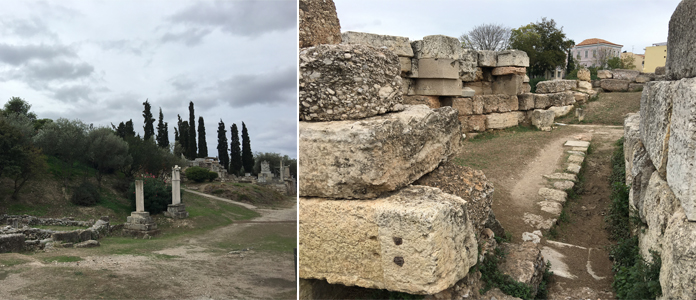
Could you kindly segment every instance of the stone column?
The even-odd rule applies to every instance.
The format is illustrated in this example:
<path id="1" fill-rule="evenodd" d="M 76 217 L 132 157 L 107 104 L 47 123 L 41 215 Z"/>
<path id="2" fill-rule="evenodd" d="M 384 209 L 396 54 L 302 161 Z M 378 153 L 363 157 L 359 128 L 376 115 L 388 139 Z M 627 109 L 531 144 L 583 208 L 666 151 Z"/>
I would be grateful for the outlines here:
<path id="1" fill-rule="evenodd" d="M 181 203 L 180 194 L 180 170 L 181 168 L 177 165 L 173 168 L 172 177 L 172 205 L 176 205 Z"/>
<path id="2" fill-rule="evenodd" d="M 143 180 L 136 180 L 135 182 L 136 202 L 136 212 L 144 212 L 144 190 L 143 188 L 144 184 Z"/>

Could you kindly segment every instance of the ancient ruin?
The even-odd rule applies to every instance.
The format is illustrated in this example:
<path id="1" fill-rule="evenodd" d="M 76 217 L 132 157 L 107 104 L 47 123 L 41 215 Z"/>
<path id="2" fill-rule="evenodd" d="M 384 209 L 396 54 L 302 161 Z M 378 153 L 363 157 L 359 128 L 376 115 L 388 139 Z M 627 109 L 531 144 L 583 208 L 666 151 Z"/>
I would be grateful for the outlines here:
<path id="1" fill-rule="evenodd" d="M 181 182 L 180 173 L 181 168 L 176 164 L 172 169 L 172 176 L 171 180 L 172 186 L 172 203 L 168 205 L 167 211 L 163 213 L 165 216 L 170 217 L 176 219 L 182 219 L 188 217 L 189 213 L 185 209 L 185 204 L 181 203 L 181 190 L 180 186 Z"/>
<path id="2" fill-rule="evenodd" d="M 0 224 L 8 224 L 0 228 L 0 253 L 29 251 L 47 249 L 54 247 L 73 247 L 82 248 L 99 246 L 98 239 L 109 234 L 111 228 L 108 217 L 103 217 L 96 221 L 76 221 L 71 218 L 53 219 L 55 218 L 40 218 L 27 215 L 0 215 Z M 66 231 L 60 231 L 34 228 L 30 227 L 38 225 L 47 226 L 75 226 L 86 227 L 85 229 L 81 229 Z"/>
<path id="3" fill-rule="evenodd" d="M 148 212 L 144 210 L 144 200 L 143 179 L 135 180 L 136 206 L 136 211 L 132 212 L 130 216 L 127 217 L 127 220 L 123 227 L 123 233 L 139 237 L 149 236 L 153 236 L 159 233 L 156 224 Z"/>

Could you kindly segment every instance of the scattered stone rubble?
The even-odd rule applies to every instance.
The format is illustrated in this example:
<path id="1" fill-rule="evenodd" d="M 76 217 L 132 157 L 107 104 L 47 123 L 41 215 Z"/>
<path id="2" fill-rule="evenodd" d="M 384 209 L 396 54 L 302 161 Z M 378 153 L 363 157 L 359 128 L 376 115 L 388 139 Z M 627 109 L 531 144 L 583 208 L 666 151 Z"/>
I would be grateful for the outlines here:
<path id="1" fill-rule="evenodd" d="M 14 215 L 1 215 L 0 222 L 8 225 L 0 228 L 0 253 L 29 251 L 47 249 L 55 246 L 68 247 L 86 247 L 99 245 L 97 240 L 109 234 L 111 229 L 108 217 L 103 217 L 96 221 L 75 221 L 70 218 L 57 219 L 45 218 L 41 218 L 25 215 L 18 216 Z M 83 226 L 89 228 L 67 231 L 61 231 L 32 228 L 28 225 L 59 226 Z"/>
<path id="2" fill-rule="evenodd" d="M 634 70 L 615 69 L 613 70 L 598 70 L 597 76 L 600 80 L 593 81 L 593 86 L 599 87 L 606 92 L 627 92 L 641 91 L 644 87 L 645 83 L 657 80 L 658 81 L 667 79 L 665 75 L 656 75 L 656 73 L 644 73 Z"/>

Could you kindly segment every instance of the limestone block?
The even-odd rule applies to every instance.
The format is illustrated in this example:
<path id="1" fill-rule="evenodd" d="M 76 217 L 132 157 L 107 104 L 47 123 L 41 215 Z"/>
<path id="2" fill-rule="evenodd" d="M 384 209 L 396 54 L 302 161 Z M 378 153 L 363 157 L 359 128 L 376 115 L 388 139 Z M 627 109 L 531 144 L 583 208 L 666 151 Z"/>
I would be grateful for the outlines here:
<path id="1" fill-rule="evenodd" d="M 472 97 L 476 94 L 474 90 L 472 88 L 468 87 L 464 87 L 463 89 L 462 87 L 462 97 Z"/>
<path id="2" fill-rule="evenodd" d="M 78 232 L 76 231 L 64 231 L 62 232 L 56 232 L 52 234 L 51 239 L 55 241 L 67 242 L 74 243 L 80 242 L 80 238 Z"/>
<path id="3" fill-rule="evenodd" d="M 415 95 L 414 89 L 415 83 L 415 79 L 407 78 L 402 78 L 402 83 L 401 90 L 402 94 L 403 104 L 407 104 L 405 99 L 406 95 L 412 96 Z"/>
<path id="4" fill-rule="evenodd" d="M 572 105 L 569 105 L 565 106 L 553 106 L 548 108 L 548 110 L 553 112 L 555 117 L 559 117 L 564 116 L 568 114 L 572 111 L 573 107 Z"/>
<path id="5" fill-rule="evenodd" d="M 523 93 L 517 96 L 519 102 L 518 105 L 518 109 L 521 110 L 531 110 L 535 108 L 534 98 L 534 94 L 530 93 Z"/>
<path id="6" fill-rule="evenodd" d="M 601 88 L 601 80 L 592 80 L 592 85 L 593 89 L 597 88 Z"/>
<path id="7" fill-rule="evenodd" d="M 437 58 L 460 59 L 462 52 L 461 43 L 457 38 L 441 35 L 431 35 L 423 37 L 423 40 L 414 41 L 411 44 L 415 57 L 419 59 L 424 58 Z"/>
<path id="8" fill-rule="evenodd" d="M 673 116 L 672 109 L 675 93 L 671 83 L 666 81 L 656 81 L 645 84 L 647 85 L 641 96 L 640 111 L 640 137 L 644 146 L 657 170 L 663 178 L 666 178 L 667 157 L 670 134 L 670 124 Z"/>
<path id="9" fill-rule="evenodd" d="M 527 75 L 525 75 L 523 81 L 525 83 L 529 83 L 530 79 Z"/>
<path id="10" fill-rule="evenodd" d="M 496 67 L 497 65 L 497 53 L 496 51 L 488 50 L 479 50 L 478 53 L 478 66 L 481 67 Z"/>
<path id="11" fill-rule="evenodd" d="M 86 240 L 86 241 L 79 243 L 75 244 L 74 247 L 77 248 L 88 248 L 99 247 L 100 245 L 99 241 L 95 240 Z"/>
<path id="12" fill-rule="evenodd" d="M 571 163 L 582 164 L 582 163 L 584 160 L 584 156 L 582 155 L 570 155 L 567 160 L 567 161 Z"/>
<path id="13" fill-rule="evenodd" d="M 544 217 L 538 215 L 532 214 L 525 212 L 523 216 L 523 220 L 525 223 L 538 229 L 543 229 L 547 230 L 549 229 L 556 223 L 557 219 L 553 218 L 549 219 L 545 219 Z"/>
<path id="14" fill-rule="evenodd" d="M 561 190 L 569 190 L 573 188 L 574 186 L 574 182 L 570 181 L 557 181 L 553 183 L 553 185 L 554 189 Z"/>
<path id="15" fill-rule="evenodd" d="M 677 80 L 696 76 L 696 53 L 694 53 L 693 48 L 696 43 L 696 32 L 693 31 L 696 26 L 696 21 L 693 16 L 696 15 L 696 2 L 690 0 L 685 1 L 681 1 L 670 18 L 667 44 L 668 42 L 666 64 L 667 75 L 673 80 Z"/>
<path id="16" fill-rule="evenodd" d="M 566 202 L 567 197 L 567 193 L 563 191 L 553 189 L 545 188 L 540 188 L 538 191 L 539 196 L 541 196 L 544 200 L 549 201 L 554 201 L 562 204 Z"/>
<path id="17" fill-rule="evenodd" d="M 473 114 L 473 100 L 472 98 L 464 97 L 452 97 L 451 99 L 453 108 L 458 110 L 460 116 L 470 115 Z"/>
<path id="18" fill-rule="evenodd" d="M 458 96 L 462 94 L 462 81 L 458 79 L 428 79 L 420 78 L 416 80 L 415 89 L 415 93 L 418 95 L 426 95 L 449 96 Z"/>
<path id="19" fill-rule="evenodd" d="M 588 81 L 578 81 L 578 89 L 581 90 L 592 90 L 592 84 Z"/>
<path id="20" fill-rule="evenodd" d="M 579 92 L 573 92 L 573 95 L 576 102 L 581 103 L 586 103 L 589 99 L 589 95 L 585 93 Z"/>
<path id="21" fill-rule="evenodd" d="M 613 79 L 602 79 L 600 83 L 601 88 L 606 91 L 615 92 L 624 92 L 628 90 L 628 87 L 629 81 L 625 80 Z"/>
<path id="22" fill-rule="evenodd" d="M 467 211 L 467 201 L 434 188 L 422 186 L 410 186 L 390 196 L 371 200 L 343 201 L 333 201 L 315 198 L 299 198 L 299 274 L 301 278 L 325 279 L 330 283 L 334 283 L 418 294 L 434 294 L 451 286 L 466 275 L 470 267 L 477 263 L 477 245 L 475 235 Z"/>
<path id="23" fill-rule="evenodd" d="M 564 106 L 571 105 L 575 102 L 575 98 L 572 92 L 568 91 L 568 92 L 553 93 L 545 94 L 535 94 L 534 97 L 535 104 L 535 108 L 540 109 L 546 109 L 552 106 Z"/>
<path id="24" fill-rule="evenodd" d="M 524 242 L 520 244 L 509 243 L 505 244 L 505 250 L 507 254 L 499 268 L 502 273 L 510 276 L 515 280 L 531 287 L 533 298 L 537 293 L 538 287 L 541 282 L 546 265 L 544 258 L 540 250 L 534 242 Z"/>
<path id="25" fill-rule="evenodd" d="M 541 239 L 539 238 L 542 238 L 538 235 L 528 232 L 524 232 L 522 235 L 522 240 L 526 242 L 529 241 L 535 244 L 536 244 L 540 243 Z"/>
<path id="26" fill-rule="evenodd" d="M 610 79 L 614 76 L 612 76 L 612 72 L 609 70 L 598 70 L 597 73 L 597 77 L 600 79 Z"/>
<path id="27" fill-rule="evenodd" d="M 696 223 L 688 221 L 683 209 L 679 208 L 670 218 L 664 234 L 663 243 L 663 248 L 661 258 L 662 263 L 660 271 L 660 283 L 662 290 L 662 299 L 693 299 L 696 294 L 696 260 L 693 258 L 696 257 Z M 687 2 L 691 1 L 682 1 L 682 3 Z"/>
<path id="28" fill-rule="evenodd" d="M 499 67 L 509 66 L 524 67 L 529 67 L 529 58 L 526 52 L 519 50 L 505 50 L 503 51 L 497 52 L 497 61 L 496 66 Z"/>
<path id="29" fill-rule="evenodd" d="M 545 178 L 551 180 L 566 180 L 573 181 L 573 182 L 577 181 L 577 177 L 575 174 L 565 173 L 552 173 L 554 174 L 544 175 L 542 176 Z"/>
<path id="30" fill-rule="evenodd" d="M 571 163 L 567 166 L 566 170 L 571 173 L 577 174 L 579 173 L 581 169 L 581 165 L 572 163 Z"/>
<path id="31" fill-rule="evenodd" d="M 502 129 L 510 127 L 517 126 L 519 123 L 520 118 L 520 114 L 525 115 L 521 112 L 517 111 L 502 113 L 494 113 L 486 115 L 486 129 Z"/>
<path id="32" fill-rule="evenodd" d="M 522 86 L 522 93 L 530 93 L 531 91 L 531 85 L 528 83 L 523 83 Z"/>
<path id="33" fill-rule="evenodd" d="M 459 79 L 459 61 L 453 59 L 424 58 L 420 59 L 413 59 L 413 62 L 410 77 L 417 78 L 432 78 L 455 79 Z"/>
<path id="34" fill-rule="evenodd" d="M 474 103 L 479 103 L 479 102 L 483 104 L 483 113 L 487 114 L 495 112 L 507 112 L 514 111 L 518 110 L 519 102 L 517 96 L 512 96 L 500 94 L 494 95 L 477 95 L 472 98 Z"/>
<path id="35" fill-rule="evenodd" d="M 645 222 L 645 216 L 642 212 L 642 208 L 645 196 L 645 187 L 647 186 L 653 172 L 655 172 L 655 168 L 648 154 L 643 146 L 642 142 L 639 141 L 633 145 L 631 168 L 629 171 L 632 179 L 631 183 L 631 189 L 629 197 L 629 205 L 634 208 L 638 212 L 641 219 Z"/>
<path id="36" fill-rule="evenodd" d="M 474 82 L 464 82 L 463 85 L 464 88 L 470 88 L 474 90 L 476 96 L 477 95 L 489 95 L 493 94 L 490 82 L 478 81 Z"/>
<path id="37" fill-rule="evenodd" d="M 536 89 L 536 93 L 544 93 L 542 94 L 551 93 L 555 93 L 567 91 L 577 88 L 577 80 L 549 80 L 543 81 L 537 83 Z"/>
<path id="38" fill-rule="evenodd" d="M 643 199 L 643 204 L 639 212 L 644 218 L 644 222 L 649 226 L 644 231 L 640 231 L 640 236 L 639 243 L 641 255 L 646 259 L 651 258 L 649 250 L 653 250 L 662 253 L 663 235 L 668 224 L 669 219 L 681 205 L 668 186 L 666 181 L 659 176 L 659 174 L 654 172 L 650 177 L 647 186 L 644 186 L 643 194 L 645 195 Z"/>
<path id="39" fill-rule="evenodd" d="M 412 69 L 412 65 L 411 58 L 407 57 L 401 57 L 400 55 L 399 60 L 399 61 L 401 68 L 401 76 L 407 75 Z"/>
<path id="40" fill-rule="evenodd" d="M 613 69 L 612 71 L 613 79 L 624 80 L 626 80 L 630 82 L 634 82 L 636 78 L 640 73 L 639 71 L 635 70 L 617 69 Z"/>
<path id="41" fill-rule="evenodd" d="M 577 73 L 577 77 L 579 81 L 590 82 L 591 80 L 591 75 L 590 70 L 582 68 L 584 69 L 579 69 Z"/>
<path id="42" fill-rule="evenodd" d="M 524 93 L 522 86 L 523 82 L 522 83 L 523 77 L 519 75 L 505 75 L 501 76 L 497 76 L 491 85 L 492 93 L 494 94 L 517 95 Z"/>
<path id="43" fill-rule="evenodd" d="M 406 37 L 393 36 L 359 32 L 348 31 L 341 34 L 343 44 L 359 44 L 371 46 L 375 48 L 380 48 L 384 47 L 391 51 L 398 56 L 403 57 L 413 57 L 413 51 L 409 39 Z"/>
<path id="44" fill-rule="evenodd" d="M 406 105 L 425 105 L 433 109 L 441 107 L 440 98 L 439 96 L 431 96 L 415 95 L 413 96 L 405 96 L 403 97 L 405 106 Z"/>
<path id="45" fill-rule="evenodd" d="M 640 142 L 640 114 L 633 113 L 628 115 L 624 121 L 624 144 L 623 144 L 626 175 L 626 185 L 632 184 L 633 178 L 631 174 L 632 165 L 633 161 L 633 148 L 635 144 Z"/>
<path id="46" fill-rule="evenodd" d="M 358 119 L 397 110 L 394 106 L 400 106 L 402 101 L 400 66 L 397 56 L 387 50 L 382 50 L 363 45 L 321 45 L 304 49 L 300 51 L 299 74 L 299 101 L 300 119 L 307 121 L 320 121 Z"/>
<path id="47" fill-rule="evenodd" d="M 0 253 L 20 252 L 24 250 L 25 246 L 25 235 L 17 233 L 18 234 L 0 234 Z"/>
<path id="48" fill-rule="evenodd" d="M 302 48 L 314 46 L 321 44 L 337 44 L 341 42 L 340 24 L 338 19 L 334 2 L 332 0 L 322 1 L 299 0 L 299 47 Z"/>
<path id="49" fill-rule="evenodd" d="M 571 147 L 582 147 L 586 148 L 589 147 L 590 143 L 591 142 L 586 141 L 576 140 L 568 140 L 565 144 L 564 142 L 564 146 Z"/>
<path id="50" fill-rule="evenodd" d="M 545 109 L 552 106 L 553 104 L 552 100 L 548 94 L 535 94 L 534 97 L 535 105 L 533 106 L 537 109 Z"/>
<path id="51" fill-rule="evenodd" d="M 628 91 L 631 92 L 633 92 L 642 91 L 644 87 L 644 84 L 642 83 L 629 83 L 628 87 Z"/>
<path id="52" fill-rule="evenodd" d="M 656 67 L 655 70 L 655 75 L 657 76 L 662 75 L 666 75 L 666 70 L 665 66 L 659 66 L 661 67 Z"/>
<path id="53" fill-rule="evenodd" d="M 536 203 L 539 205 L 541 210 L 548 213 L 553 215 L 554 217 L 558 217 L 561 213 L 563 208 L 562 204 L 552 201 L 541 201 Z"/>
<path id="54" fill-rule="evenodd" d="M 674 96 L 672 103 L 671 124 L 669 132 L 669 147 L 667 154 L 666 179 L 670 187 L 678 199 L 679 199 L 687 217 L 691 221 L 696 221 L 696 107 L 696 78 L 686 78 L 675 82 L 672 84 Z"/>
<path id="55" fill-rule="evenodd" d="M 423 105 L 408 106 L 404 111 L 357 121 L 338 121 L 327 123 L 299 122 L 299 166 L 301 170 L 299 177 L 300 195 L 304 197 L 324 197 L 346 199 L 365 199 L 377 197 L 381 194 L 404 187 L 434 169 L 451 154 L 458 150 L 461 138 L 457 111 L 451 107 L 445 107 L 433 110 Z"/>
<path id="56" fill-rule="evenodd" d="M 638 83 L 645 83 L 654 80 L 654 73 L 641 73 L 635 78 L 635 82 Z"/>
<path id="57" fill-rule="evenodd" d="M 458 59 L 459 61 L 460 71 L 459 69 L 460 80 L 465 81 L 477 81 L 477 72 L 481 69 L 478 66 L 478 55 L 477 51 L 469 49 L 462 49 L 460 58 Z"/>
<path id="58" fill-rule="evenodd" d="M 540 130 L 545 131 L 550 131 L 554 121 L 555 115 L 554 111 L 535 109 L 531 115 L 531 124 Z"/>
<path id="59" fill-rule="evenodd" d="M 491 73 L 493 76 L 512 75 L 518 75 L 525 76 L 526 72 L 526 68 L 524 67 L 514 67 L 510 66 L 502 67 L 499 66 L 492 69 Z"/>
<path id="60" fill-rule="evenodd" d="M 486 130 L 486 119 L 487 119 L 486 115 L 471 115 L 469 116 L 460 116 L 459 118 L 461 125 L 461 132 L 481 132 Z"/>

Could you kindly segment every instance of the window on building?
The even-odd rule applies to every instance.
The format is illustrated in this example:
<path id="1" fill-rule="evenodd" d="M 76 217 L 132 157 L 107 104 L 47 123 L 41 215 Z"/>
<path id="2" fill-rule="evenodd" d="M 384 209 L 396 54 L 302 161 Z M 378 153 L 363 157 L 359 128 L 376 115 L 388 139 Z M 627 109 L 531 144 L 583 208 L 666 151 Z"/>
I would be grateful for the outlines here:
<path id="1" fill-rule="evenodd" d="M 588 50 L 585 50 L 585 58 L 589 57 L 588 56 Z"/>
<path id="2" fill-rule="evenodd" d="M 561 76 L 561 71 L 557 71 L 557 76 L 555 77 L 560 78 Z"/>
<path id="3" fill-rule="evenodd" d="M 596 56 L 596 50 L 593 50 L 593 58 L 597 57 Z"/>

